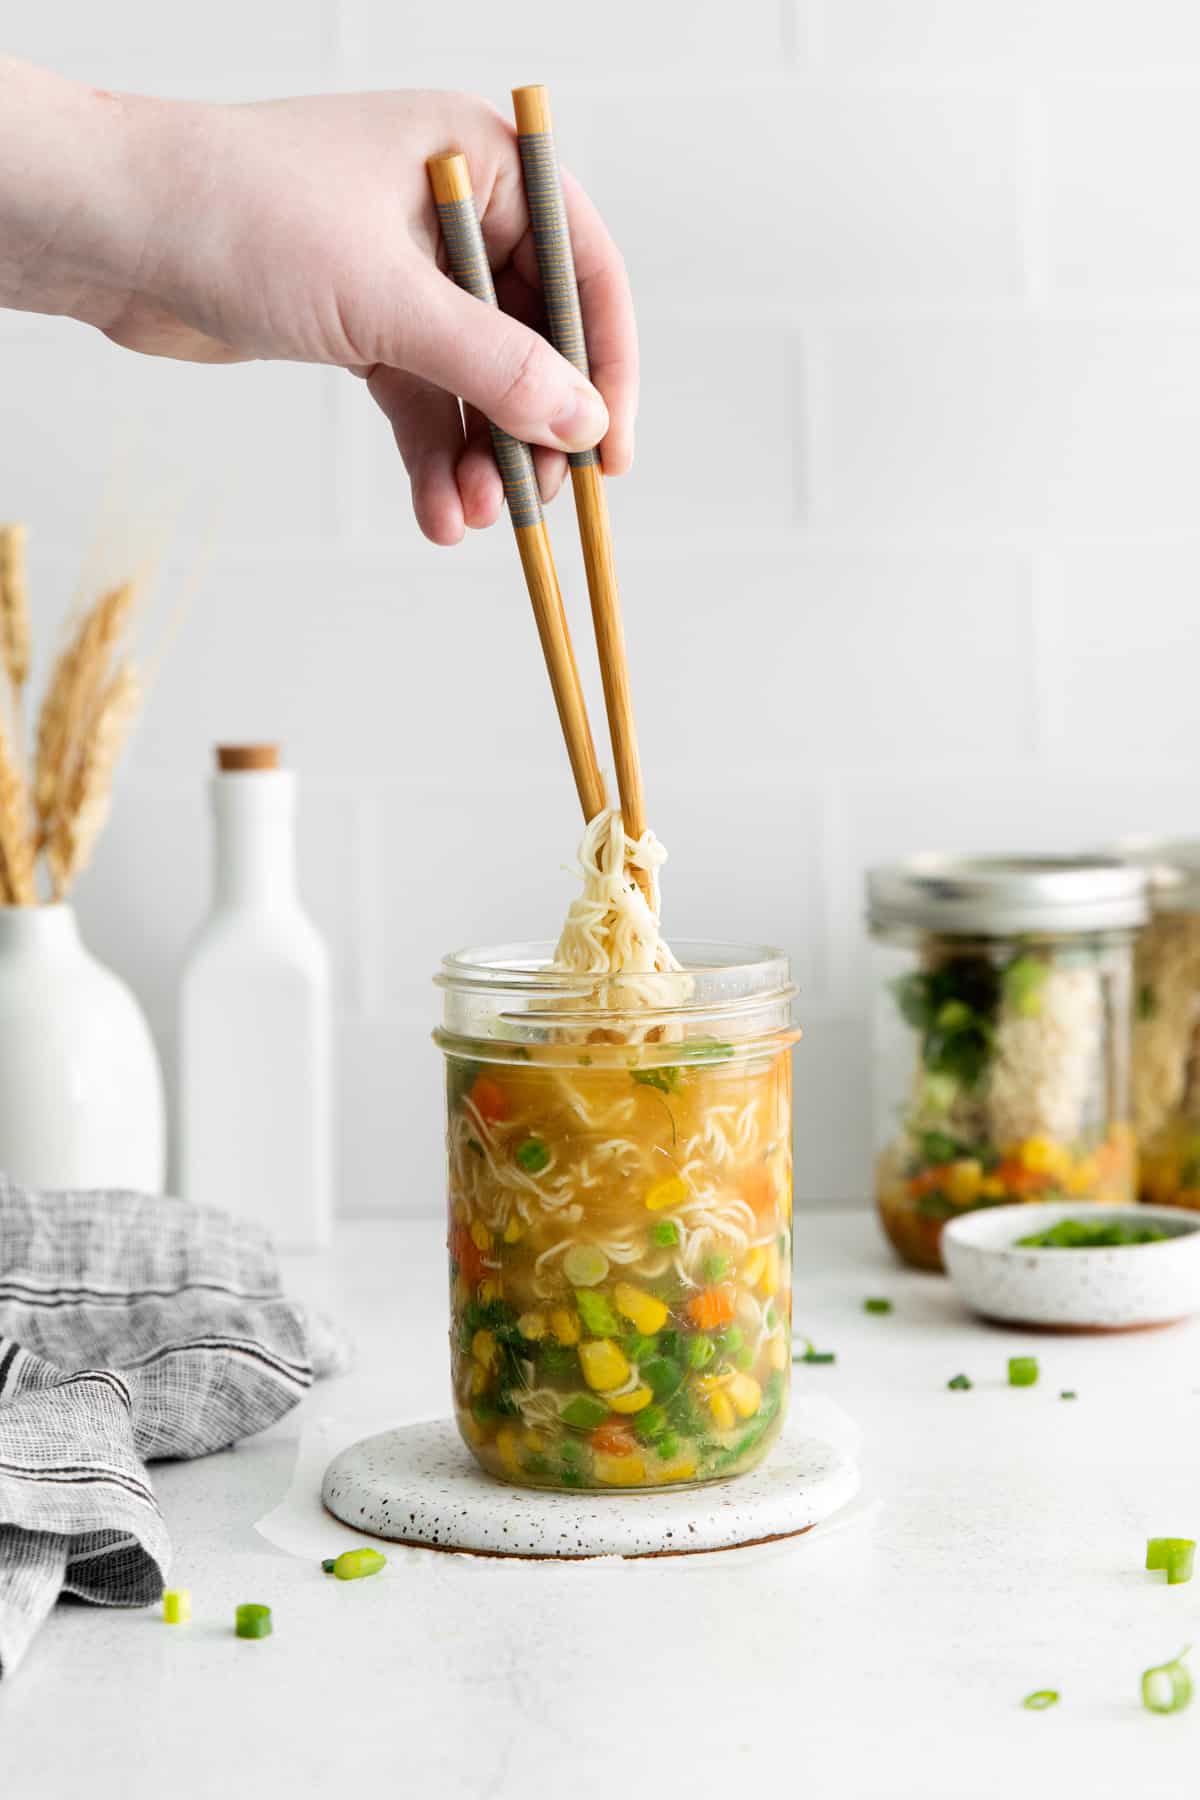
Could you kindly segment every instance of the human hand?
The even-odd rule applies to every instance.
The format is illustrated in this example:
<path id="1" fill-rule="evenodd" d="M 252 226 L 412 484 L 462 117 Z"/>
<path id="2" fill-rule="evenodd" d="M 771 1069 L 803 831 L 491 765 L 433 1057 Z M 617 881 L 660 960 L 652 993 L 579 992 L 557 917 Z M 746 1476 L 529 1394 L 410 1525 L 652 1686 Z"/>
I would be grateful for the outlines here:
<path id="1" fill-rule="evenodd" d="M 514 130 L 491 106 L 466 94 L 405 92 L 320 97 L 238 106 L 205 106 L 99 94 L 23 69 L 24 76 L 55 81 L 56 105 L 79 108 L 75 138 L 92 166 L 126 176 L 138 199 L 106 236 L 92 221 L 85 245 L 68 244 L 78 291 L 39 307 L 37 288 L 57 273 L 32 267 L 14 304 L 86 317 L 119 344 L 152 354 L 216 363 L 266 357 L 333 364 L 362 375 L 390 422 L 411 481 L 415 514 L 426 537 L 443 545 L 496 520 L 503 498 L 484 419 L 533 444 L 543 496 L 550 498 L 564 479 L 565 451 L 599 443 L 606 472 L 619 475 L 631 464 L 637 392 L 637 347 L 631 299 L 621 259 L 593 205 L 565 171 L 564 181 L 594 388 L 539 335 L 540 288 Z M 447 274 L 426 171 L 426 157 L 452 147 L 466 154 L 502 310 L 496 313 L 457 289 Z M 70 198 L 70 170 L 58 170 L 57 181 Z"/>

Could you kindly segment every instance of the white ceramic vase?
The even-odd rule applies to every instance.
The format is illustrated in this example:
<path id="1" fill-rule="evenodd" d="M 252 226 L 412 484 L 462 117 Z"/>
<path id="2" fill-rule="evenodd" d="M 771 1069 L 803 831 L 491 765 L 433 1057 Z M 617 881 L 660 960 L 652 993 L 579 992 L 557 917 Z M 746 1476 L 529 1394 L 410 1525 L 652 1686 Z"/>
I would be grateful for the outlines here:
<path id="1" fill-rule="evenodd" d="M 161 1072 L 148 1025 L 130 989 L 83 947 L 73 910 L 67 905 L 0 907 L 0 1171 L 23 1185 L 54 1188 L 125 1187 L 161 1193 L 164 1181 L 165 1113 Z"/>

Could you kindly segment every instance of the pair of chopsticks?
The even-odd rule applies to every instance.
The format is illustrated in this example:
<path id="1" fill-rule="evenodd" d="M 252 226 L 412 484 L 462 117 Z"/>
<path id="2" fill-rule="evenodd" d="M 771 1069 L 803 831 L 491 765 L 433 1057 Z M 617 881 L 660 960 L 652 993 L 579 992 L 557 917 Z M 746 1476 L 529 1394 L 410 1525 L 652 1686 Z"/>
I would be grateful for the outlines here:
<path id="1" fill-rule="evenodd" d="M 491 437 L 584 819 L 592 820 L 607 805 L 529 447 L 491 424 Z M 643 790 L 604 478 L 598 452 L 594 449 L 568 456 L 625 832 L 638 839 L 646 828 Z M 513 90 L 519 146 L 551 343 L 587 379 L 588 358 L 547 92 L 538 84 Z M 458 285 L 488 305 L 498 305 L 464 155 L 451 151 L 429 159 L 428 170 L 451 271 Z"/>

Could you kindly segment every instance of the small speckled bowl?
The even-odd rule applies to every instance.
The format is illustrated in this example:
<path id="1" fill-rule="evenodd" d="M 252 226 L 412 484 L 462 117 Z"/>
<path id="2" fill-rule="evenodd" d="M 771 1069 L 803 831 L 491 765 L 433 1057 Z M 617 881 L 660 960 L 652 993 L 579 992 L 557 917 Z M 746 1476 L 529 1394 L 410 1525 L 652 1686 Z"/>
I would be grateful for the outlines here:
<path id="1" fill-rule="evenodd" d="M 983 1209 L 954 1218 L 943 1232 L 942 1249 L 948 1276 L 966 1306 L 992 1321 L 1068 1331 L 1120 1331 L 1166 1325 L 1200 1312 L 1200 1217 L 1177 1209 L 1072 1203 L 1026 1203 Z M 1017 1239 L 1049 1228 L 1065 1218 L 1098 1222 L 1116 1219 L 1157 1226 L 1169 1234 L 1166 1239 L 1149 1244 L 1083 1249 L 1017 1248 Z"/>

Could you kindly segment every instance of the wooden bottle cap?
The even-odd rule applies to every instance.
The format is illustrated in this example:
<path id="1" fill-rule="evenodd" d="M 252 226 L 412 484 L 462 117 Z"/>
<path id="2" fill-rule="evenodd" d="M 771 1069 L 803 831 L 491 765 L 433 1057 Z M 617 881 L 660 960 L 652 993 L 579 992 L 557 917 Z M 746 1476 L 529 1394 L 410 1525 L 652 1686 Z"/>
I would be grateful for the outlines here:
<path id="1" fill-rule="evenodd" d="M 217 745 L 216 752 L 218 769 L 223 772 L 262 770 L 274 770 L 280 768 L 280 746 L 276 744 L 244 744 L 240 745 Z"/>

